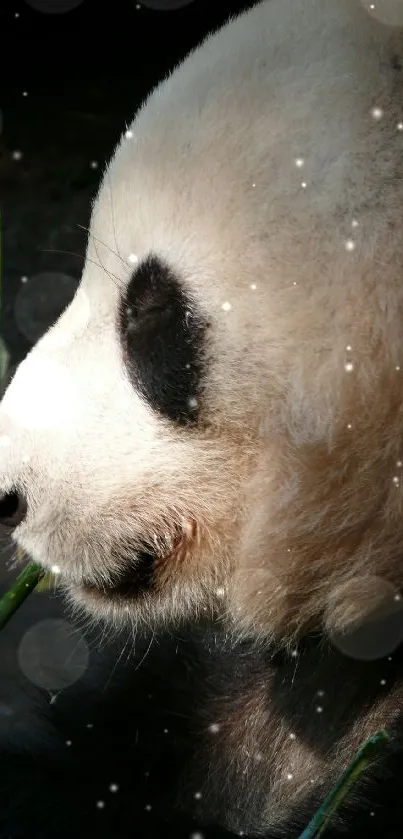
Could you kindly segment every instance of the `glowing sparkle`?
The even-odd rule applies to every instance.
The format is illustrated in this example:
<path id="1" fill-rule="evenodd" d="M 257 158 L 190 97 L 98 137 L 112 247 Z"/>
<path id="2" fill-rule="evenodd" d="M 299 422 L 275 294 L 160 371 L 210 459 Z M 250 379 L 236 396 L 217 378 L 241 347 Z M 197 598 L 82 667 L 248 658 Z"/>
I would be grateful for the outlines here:
<path id="1" fill-rule="evenodd" d="M 307 183 L 304 181 L 301 182 L 301 186 L 304 190 L 307 186 Z"/>
<path id="2" fill-rule="evenodd" d="M 349 361 L 345 363 L 344 367 L 346 371 L 347 372 L 351 372 L 353 369 L 353 363 L 350 361 Z"/>
<path id="3" fill-rule="evenodd" d="M 396 485 L 394 486 L 399 486 L 400 484 L 400 480 L 398 476 L 394 476 L 393 479 L 393 483 Z"/>
<path id="4" fill-rule="evenodd" d="M 188 405 L 189 409 L 194 410 L 196 409 L 198 405 L 198 401 L 196 397 L 192 396 L 193 397 L 189 397 L 188 401 Z"/>
<path id="5" fill-rule="evenodd" d="M 383 114 L 383 109 L 380 107 L 374 107 L 371 112 L 371 114 L 374 119 L 378 121 L 382 118 Z"/>
<path id="6" fill-rule="evenodd" d="M 60 574 L 61 569 L 60 568 L 58 565 L 52 565 L 51 568 L 52 573 L 56 575 L 59 574 Z"/>
<path id="7" fill-rule="evenodd" d="M 128 262 L 131 264 L 135 264 L 138 262 L 138 258 L 136 254 L 132 253 L 130 253 L 128 257 Z"/>
<path id="8" fill-rule="evenodd" d="M 220 728 L 220 725 L 216 723 L 214 723 L 209 726 L 209 730 L 211 733 L 215 733 L 219 732 Z"/>
<path id="9" fill-rule="evenodd" d="M 90 162 L 90 167 L 93 169 L 97 169 L 99 164 L 98 163 L 98 162 L 94 160 Z"/>
<path id="10" fill-rule="evenodd" d="M 222 305 L 221 307 L 223 311 L 230 311 L 232 308 L 231 302 L 225 301 Z"/>
<path id="11" fill-rule="evenodd" d="M 99 809 L 103 809 L 105 806 L 105 802 L 101 800 L 100 800 L 96 802 L 96 807 Z"/>
<path id="12" fill-rule="evenodd" d="M 348 239 L 345 244 L 345 247 L 346 251 L 351 252 L 355 249 L 355 244 L 354 240 L 350 239 Z"/>
<path id="13" fill-rule="evenodd" d="M 197 792 L 194 794 L 194 798 L 197 800 L 200 800 L 202 798 L 202 794 L 201 792 Z"/>
<path id="14" fill-rule="evenodd" d="M 289 739 L 294 740 L 296 739 L 296 734 L 294 733 L 290 733 L 289 735 Z"/>
<path id="15" fill-rule="evenodd" d="M 319 714 L 323 712 L 323 707 L 319 705 L 319 706 L 316 707 L 316 712 Z"/>
<path id="16" fill-rule="evenodd" d="M 127 139 L 131 139 L 133 136 L 133 132 L 132 130 L 128 130 L 125 132 L 125 136 Z"/>
<path id="17" fill-rule="evenodd" d="M 289 772 L 288 774 L 287 772 L 287 779 L 290 780 L 293 778 L 293 774 Z"/>
<path id="18" fill-rule="evenodd" d="M 386 685 L 386 681 L 385 679 L 381 679 L 380 682 L 381 686 L 385 686 Z"/>
<path id="19" fill-rule="evenodd" d="M 353 228 L 357 228 L 359 225 L 358 221 L 355 219 L 353 219 L 351 223 L 351 225 Z"/>
<path id="20" fill-rule="evenodd" d="M 113 793 L 117 792 L 119 789 L 119 788 L 118 784 L 114 783 L 111 783 L 109 787 L 109 791 Z"/>
<path id="21" fill-rule="evenodd" d="M 16 161 L 17 161 L 21 160 L 23 155 L 21 151 L 19 150 L 15 150 L 12 154 L 12 159 Z"/>
<path id="22" fill-rule="evenodd" d="M 255 283 L 252 283 L 250 286 L 251 290 L 256 290 L 257 287 Z"/>
<path id="23" fill-rule="evenodd" d="M 225 591 L 224 587 L 218 587 L 216 591 L 216 595 L 221 598 L 225 596 Z"/>
<path id="24" fill-rule="evenodd" d="M 299 157 L 295 159 L 295 164 L 297 168 L 302 168 L 304 165 L 304 159 L 301 157 Z"/>
<path id="25" fill-rule="evenodd" d="M 346 351 L 349 352 L 353 351 L 352 350 L 352 346 L 351 345 L 347 345 L 346 347 Z"/>
<path id="26" fill-rule="evenodd" d="M 397 126 L 397 130 L 399 131 L 403 131 L 403 122 L 398 122 Z"/>
<path id="27" fill-rule="evenodd" d="M 352 428 L 352 423 L 348 423 L 347 426 L 347 427 L 350 431 Z"/>

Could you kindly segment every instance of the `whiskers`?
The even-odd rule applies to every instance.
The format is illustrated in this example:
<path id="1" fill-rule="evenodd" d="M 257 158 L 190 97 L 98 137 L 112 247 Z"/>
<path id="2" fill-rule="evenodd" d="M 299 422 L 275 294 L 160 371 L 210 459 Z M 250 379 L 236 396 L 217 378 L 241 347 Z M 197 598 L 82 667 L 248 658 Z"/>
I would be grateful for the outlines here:
<path id="1" fill-rule="evenodd" d="M 112 186 L 110 172 L 107 168 L 106 175 L 108 180 L 112 226 L 115 248 L 112 247 L 93 234 L 89 228 L 79 223 L 78 228 L 86 232 L 93 243 L 99 263 L 99 266 L 107 273 L 111 280 L 117 284 L 121 291 L 125 282 L 129 277 L 131 272 L 127 260 L 122 255 L 119 248 L 117 240 Z M 99 254 L 98 245 L 106 248 L 123 266 L 125 274 L 124 281 L 108 270 L 102 261 Z"/>
<path id="2" fill-rule="evenodd" d="M 89 233 L 90 238 L 94 240 L 94 245 L 98 261 L 79 253 L 72 251 L 61 249 L 52 248 L 50 249 L 40 249 L 44 253 L 50 253 L 75 257 L 89 264 L 93 264 L 98 268 L 105 273 L 118 289 L 121 292 L 125 286 L 125 280 L 108 270 L 102 262 L 95 242 L 97 241 L 114 254 L 116 258 L 121 259 L 109 246 L 99 240 L 91 233 Z M 127 276 L 129 276 L 129 270 L 127 265 Z"/>
<path id="3" fill-rule="evenodd" d="M 114 211 L 112 184 L 109 169 L 105 174 L 108 179 L 110 199 L 110 206 L 112 226 L 115 248 L 112 247 L 93 233 L 89 227 L 81 224 L 77 224 L 78 229 L 85 232 L 94 245 L 97 260 L 91 258 L 87 255 L 72 251 L 57 249 L 42 249 L 42 252 L 55 253 L 63 255 L 76 257 L 84 262 L 94 265 L 105 273 L 118 289 L 121 293 L 123 291 L 132 271 L 129 260 L 123 257 L 118 246 Z M 106 267 L 100 255 L 99 247 L 105 248 L 121 265 L 123 269 L 123 278 Z"/>

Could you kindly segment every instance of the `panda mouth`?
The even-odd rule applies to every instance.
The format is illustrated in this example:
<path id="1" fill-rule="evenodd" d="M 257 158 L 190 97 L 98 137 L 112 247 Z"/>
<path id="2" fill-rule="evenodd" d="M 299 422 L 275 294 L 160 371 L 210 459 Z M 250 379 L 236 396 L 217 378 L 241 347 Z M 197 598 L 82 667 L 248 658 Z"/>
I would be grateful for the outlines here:
<path id="1" fill-rule="evenodd" d="M 188 552 L 190 546 L 198 536 L 198 530 L 195 521 L 186 521 L 173 540 L 169 549 L 164 552 L 160 550 L 136 552 L 135 561 L 127 563 L 127 569 L 117 575 L 110 583 L 95 583 L 91 581 L 83 580 L 81 587 L 85 594 L 92 597 L 124 601 L 138 598 L 157 588 L 169 564 L 178 568 Z"/>
<path id="2" fill-rule="evenodd" d="M 105 598 L 118 598 L 124 600 L 130 600 L 144 594 L 155 586 L 156 566 L 159 558 L 155 552 L 142 552 L 137 555 L 135 563 L 128 565 L 127 570 L 113 581 L 109 584 L 96 584 L 91 582 L 83 581 L 82 586 L 84 592 L 92 596 L 96 596 Z"/>

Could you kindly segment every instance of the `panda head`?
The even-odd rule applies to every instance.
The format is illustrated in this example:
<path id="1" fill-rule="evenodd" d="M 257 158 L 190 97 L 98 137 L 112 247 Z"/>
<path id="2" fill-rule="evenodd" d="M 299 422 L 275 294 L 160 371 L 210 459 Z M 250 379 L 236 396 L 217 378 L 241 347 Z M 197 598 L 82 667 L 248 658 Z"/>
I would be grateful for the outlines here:
<path id="1" fill-rule="evenodd" d="M 246 342 L 241 325 L 254 273 L 244 273 L 236 301 L 233 280 L 233 258 L 215 212 L 198 202 L 192 216 L 186 182 L 182 185 L 172 169 L 172 187 L 166 185 L 173 162 L 157 157 L 153 168 L 129 132 L 106 173 L 94 208 L 83 277 L 72 303 L 20 365 L 1 404 L 1 515 L 19 546 L 47 569 L 55 568 L 72 599 L 103 617 L 164 622 L 208 611 L 224 601 L 242 515 L 244 487 L 255 452 L 252 428 L 258 429 L 259 417 Z"/>
<path id="2" fill-rule="evenodd" d="M 226 214 L 233 200 L 225 185 L 229 171 L 220 171 L 227 148 L 196 173 L 204 143 L 170 117 L 169 81 L 151 99 L 124 136 L 104 176 L 93 210 L 83 276 L 73 301 L 19 367 L 3 399 L 0 414 L 0 515 L 19 547 L 48 570 L 54 569 L 69 598 L 99 616 L 114 620 L 163 624 L 223 609 L 242 525 L 245 490 L 256 448 L 255 437 L 261 417 L 257 372 L 260 368 L 259 343 L 263 320 L 257 321 L 253 284 L 259 252 L 243 252 L 245 217 L 240 199 L 230 226 Z M 253 326 L 254 338 L 245 328 L 245 317 Z M 213 139 L 215 116 L 207 129 Z M 161 94 L 165 113 L 159 114 Z"/>
<path id="3" fill-rule="evenodd" d="M 277 67 L 258 33 L 270 30 L 271 3 L 264 3 L 204 44 L 148 100 L 121 141 L 103 179 L 93 210 L 83 277 L 72 303 L 19 367 L 0 407 L 0 517 L 13 529 L 13 540 L 46 569 L 56 566 L 70 602 L 112 622 L 163 626 L 212 613 L 258 638 L 275 636 L 289 640 L 313 627 L 339 628 L 376 602 L 379 582 L 401 587 L 399 499 L 392 477 L 400 456 L 401 422 L 397 407 L 402 386 L 395 374 L 402 342 L 393 314 L 399 308 L 394 266 L 401 250 L 399 226 L 386 223 L 393 209 L 366 215 L 366 242 L 354 252 L 344 246 L 351 202 L 368 206 L 358 157 L 346 152 L 345 137 L 362 139 L 356 113 L 354 74 L 342 78 L 345 111 L 335 109 L 327 87 L 338 83 L 338 74 L 318 72 L 313 86 L 309 53 L 296 73 L 279 66 L 284 107 L 277 102 Z M 301 186 L 298 158 L 305 150 L 318 185 L 314 200 Z M 382 252 L 385 299 L 382 311 L 373 292 L 374 248 Z M 370 123 L 372 161 L 364 160 L 376 179 L 378 128 Z M 360 359 L 360 377 L 346 372 L 350 344 Z M 308 30 L 305 41 L 313 51 L 317 41 Z M 347 182 L 350 205 L 341 212 Z M 372 81 L 367 90 L 368 106 L 374 95 Z M 272 96 L 274 114 L 263 104 Z"/>

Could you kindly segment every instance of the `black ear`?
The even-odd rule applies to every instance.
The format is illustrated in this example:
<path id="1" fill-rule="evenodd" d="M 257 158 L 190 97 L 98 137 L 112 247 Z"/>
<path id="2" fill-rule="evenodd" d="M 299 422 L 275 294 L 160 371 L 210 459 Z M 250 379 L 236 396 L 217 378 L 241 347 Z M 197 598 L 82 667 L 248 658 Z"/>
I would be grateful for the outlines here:
<path id="1" fill-rule="evenodd" d="M 194 424 L 198 420 L 203 377 L 205 373 L 205 336 L 207 323 L 183 289 L 179 280 L 166 264 L 155 255 L 149 255 L 134 271 L 119 307 L 118 327 L 126 369 L 134 386 L 154 410 L 178 424 Z"/>

